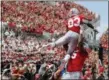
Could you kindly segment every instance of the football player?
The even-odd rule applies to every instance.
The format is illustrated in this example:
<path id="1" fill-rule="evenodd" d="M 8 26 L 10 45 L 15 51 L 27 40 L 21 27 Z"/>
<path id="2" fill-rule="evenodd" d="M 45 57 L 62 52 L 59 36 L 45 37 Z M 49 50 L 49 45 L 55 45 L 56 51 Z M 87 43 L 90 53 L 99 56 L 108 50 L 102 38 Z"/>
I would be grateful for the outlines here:
<path id="1" fill-rule="evenodd" d="M 61 63 L 61 64 L 57 71 L 55 72 L 54 76 L 55 80 L 60 74 L 63 70 L 65 67 L 65 72 L 63 73 L 61 78 L 62 80 L 65 79 L 65 80 L 70 79 L 70 80 L 75 79 L 79 80 L 81 75 L 82 68 L 84 64 L 85 59 L 88 57 L 88 52 L 89 54 L 91 50 L 88 45 L 89 44 L 84 43 L 84 40 L 81 36 L 80 40 L 81 39 L 78 44 L 78 45 L 73 53 L 67 63 L 68 64 L 64 63 Z M 66 64 L 66 68 L 65 66 Z"/>
<path id="2" fill-rule="evenodd" d="M 73 8 L 69 11 L 69 15 L 70 17 L 67 22 L 67 27 L 68 31 L 65 35 L 61 37 L 56 41 L 48 44 L 43 47 L 48 46 L 54 47 L 53 48 L 57 46 L 62 45 L 68 44 L 67 56 L 66 54 L 64 60 L 65 62 L 68 61 L 73 52 L 77 45 L 79 36 L 80 34 L 81 26 L 80 28 L 81 24 L 85 24 L 89 27 L 93 29 L 95 32 L 96 30 L 94 28 L 93 24 L 92 26 L 92 21 L 94 20 L 91 20 L 91 21 L 87 19 L 80 15 L 79 16 L 79 12 L 78 9 L 74 8 Z"/>

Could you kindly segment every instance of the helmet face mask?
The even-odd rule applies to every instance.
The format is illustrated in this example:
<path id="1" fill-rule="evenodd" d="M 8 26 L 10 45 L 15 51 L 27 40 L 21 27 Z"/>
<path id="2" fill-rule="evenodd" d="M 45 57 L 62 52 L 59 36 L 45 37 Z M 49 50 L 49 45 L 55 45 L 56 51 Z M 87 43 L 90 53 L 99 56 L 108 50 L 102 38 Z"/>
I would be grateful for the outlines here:
<path id="1" fill-rule="evenodd" d="M 78 9 L 74 8 L 73 8 L 71 9 L 70 10 L 69 15 L 73 16 L 74 15 L 78 15 L 79 13 Z"/>

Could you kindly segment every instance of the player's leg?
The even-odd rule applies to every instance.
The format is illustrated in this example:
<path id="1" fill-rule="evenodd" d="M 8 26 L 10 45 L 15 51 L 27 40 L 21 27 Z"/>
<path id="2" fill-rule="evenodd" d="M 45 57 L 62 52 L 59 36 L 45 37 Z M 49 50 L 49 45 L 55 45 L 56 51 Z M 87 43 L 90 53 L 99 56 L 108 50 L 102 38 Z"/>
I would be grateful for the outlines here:
<path id="1" fill-rule="evenodd" d="M 72 37 L 70 37 L 70 41 L 68 45 L 67 55 L 68 54 L 70 54 L 71 55 L 77 46 L 78 42 L 79 35 L 75 34 L 74 33 Z"/>
<path id="2" fill-rule="evenodd" d="M 68 43 L 68 47 L 67 54 L 65 56 L 64 61 L 68 61 L 70 57 L 74 51 L 77 46 L 79 36 L 80 35 L 74 32 L 73 31 L 69 39 L 71 41 Z"/>
<path id="3" fill-rule="evenodd" d="M 70 58 L 71 54 L 72 54 L 76 47 L 78 42 L 79 34 L 77 34 L 73 32 L 69 33 L 71 34 L 69 38 L 68 48 L 67 53 L 62 61 L 60 66 L 59 69 L 62 70 L 65 66 L 65 65 L 68 61 Z M 72 35 L 72 33 L 73 33 L 73 34 Z"/>
<path id="4" fill-rule="evenodd" d="M 69 39 L 70 41 L 71 32 L 69 30 L 67 33 L 56 41 L 48 44 L 47 45 L 43 45 L 43 47 L 50 46 L 53 48 L 56 46 L 63 45 L 70 42 Z"/>
<path id="5" fill-rule="evenodd" d="M 72 45 L 75 44 L 75 39 L 77 42 L 78 36 L 79 38 L 79 34 L 76 33 L 71 31 L 68 31 L 66 34 L 55 42 L 56 46 L 61 45 L 65 45 L 63 44 L 70 43 L 71 44 L 72 42 Z"/>
<path id="6" fill-rule="evenodd" d="M 56 46 L 63 45 L 70 42 L 70 40 L 71 32 L 69 30 L 65 35 L 60 38 L 55 42 Z"/>

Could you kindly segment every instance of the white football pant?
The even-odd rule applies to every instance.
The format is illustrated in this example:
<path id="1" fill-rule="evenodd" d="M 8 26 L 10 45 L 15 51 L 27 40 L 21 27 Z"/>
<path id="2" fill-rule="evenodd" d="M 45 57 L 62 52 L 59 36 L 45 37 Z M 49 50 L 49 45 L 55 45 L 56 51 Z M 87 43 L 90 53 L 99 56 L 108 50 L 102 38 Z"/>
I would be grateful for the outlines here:
<path id="1" fill-rule="evenodd" d="M 68 47 L 67 54 L 70 54 L 71 55 L 76 47 L 78 42 L 79 36 L 79 34 L 75 32 L 71 31 L 68 31 L 65 35 L 60 38 L 55 42 L 56 46 L 60 45 L 64 45 L 64 44 L 68 43 Z"/>

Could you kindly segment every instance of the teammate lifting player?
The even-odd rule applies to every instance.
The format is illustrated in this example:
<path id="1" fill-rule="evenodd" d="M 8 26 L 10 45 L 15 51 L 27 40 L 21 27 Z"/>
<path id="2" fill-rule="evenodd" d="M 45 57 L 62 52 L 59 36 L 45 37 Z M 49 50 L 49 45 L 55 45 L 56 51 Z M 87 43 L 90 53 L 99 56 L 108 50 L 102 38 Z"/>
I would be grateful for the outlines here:
<path id="1" fill-rule="evenodd" d="M 67 65 L 66 66 L 61 66 L 61 69 L 60 66 L 56 72 L 55 71 L 54 78 L 56 79 L 60 77 L 58 76 L 60 76 L 62 80 L 69 80 L 67 79 L 72 80 L 76 80 L 74 79 L 78 80 L 82 79 L 81 78 L 82 69 L 84 64 L 84 62 L 88 56 L 88 53 L 90 53 L 91 49 L 90 49 L 88 44 L 84 44 L 85 40 L 82 35 L 81 35 L 79 39 L 78 45 L 77 46 L 75 50 L 68 61 Z M 65 70 L 62 75 L 61 73 L 63 70 L 64 68 Z M 65 63 L 63 64 L 65 65 Z"/>

